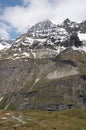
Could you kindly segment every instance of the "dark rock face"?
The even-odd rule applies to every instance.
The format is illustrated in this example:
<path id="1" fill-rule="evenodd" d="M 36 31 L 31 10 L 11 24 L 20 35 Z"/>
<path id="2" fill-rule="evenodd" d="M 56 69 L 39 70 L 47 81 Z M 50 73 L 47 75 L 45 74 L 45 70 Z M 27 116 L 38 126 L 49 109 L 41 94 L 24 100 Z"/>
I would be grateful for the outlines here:
<path id="1" fill-rule="evenodd" d="M 84 92 L 86 88 L 86 82 L 85 82 L 77 76 L 74 76 L 69 79 L 65 80 L 61 80 L 53 81 L 50 86 L 50 84 L 45 84 L 44 86 L 40 86 L 40 88 L 35 90 L 35 91 L 20 93 L 16 93 L 16 94 L 13 98 L 13 102 L 18 110 L 23 110 L 34 109 L 38 109 L 51 111 L 62 110 L 74 108 L 85 108 L 86 100 L 86 96 Z"/>
<path id="2" fill-rule="evenodd" d="M 86 80 L 86 75 L 81 75 L 81 78 L 84 80 Z"/>
<path id="3" fill-rule="evenodd" d="M 82 40 L 81 42 L 77 35 L 78 34 L 74 33 L 70 36 L 70 38 L 64 42 L 61 43 L 61 46 L 68 47 L 66 48 L 74 46 L 78 48 L 78 47 L 82 46 Z M 60 44 L 60 43 L 59 42 L 59 44 Z"/>
<path id="4" fill-rule="evenodd" d="M 8 108 L 9 110 L 12 104 L 13 105 L 14 105 L 17 110 L 39 109 L 42 110 L 55 111 L 68 109 L 75 108 L 85 108 L 86 106 L 86 96 L 85 92 L 86 88 L 86 84 L 85 75 L 82 75 L 78 74 L 66 77 L 59 78 L 53 79 L 51 80 L 46 78 L 47 75 L 52 72 L 56 70 L 58 71 L 62 69 L 61 75 L 64 71 L 66 68 L 66 72 L 70 67 L 69 73 L 72 68 L 72 67 L 77 68 L 77 64 L 70 60 L 62 60 L 59 58 L 56 59 L 42 59 L 38 60 L 24 59 L 18 60 L 12 61 L 14 60 L 8 60 L 0 61 L 0 80 L 1 78 L 0 86 L 1 96 L 5 97 L 4 98 L 0 104 L 0 108 L 1 108 L 4 101 L 6 98 L 5 106 L 2 108 L 7 108 L 6 107 L 10 100 L 11 100 L 11 102 Z"/>
<path id="5" fill-rule="evenodd" d="M 20 61 L 18 60 L 14 61 L 12 60 L 8 60 L 0 61 L 0 90 L 2 93 L 15 92 L 19 91 L 24 85 L 25 81 L 26 81 L 32 78 L 33 80 L 33 75 L 34 69 L 35 71 L 34 65 L 30 59 L 29 60 L 28 62 L 24 60 Z"/>
<path id="6" fill-rule="evenodd" d="M 75 33 L 70 36 L 70 40 L 73 46 L 74 45 L 75 47 L 79 47 L 83 44 L 82 43 L 79 39 L 76 33 Z"/>
<path id="7" fill-rule="evenodd" d="M 86 33 L 86 21 L 85 21 L 81 23 L 80 24 L 80 29 L 81 33 Z"/>
<path id="8" fill-rule="evenodd" d="M 66 30 L 69 34 L 76 33 L 78 32 L 80 28 L 78 23 L 70 21 L 71 20 L 68 19 L 64 20 L 64 23 L 63 21 L 62 27 L 66 29 Z"/>

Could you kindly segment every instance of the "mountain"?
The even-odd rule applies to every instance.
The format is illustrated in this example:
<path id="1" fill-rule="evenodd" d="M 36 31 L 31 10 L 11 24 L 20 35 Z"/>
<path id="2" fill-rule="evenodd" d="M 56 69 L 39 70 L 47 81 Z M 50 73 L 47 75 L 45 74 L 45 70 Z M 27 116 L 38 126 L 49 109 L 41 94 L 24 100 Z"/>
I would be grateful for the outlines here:
<path id="1" fill-rule="evenodd" d="M 0 50 L 6 49 L 11 47 L 11 42 L 13 41 L 9 41 L 4 39 L 0 39 Z"/>
<path id="2" fill-rule="evenodd" d="M 42 21 L 36 24 L 32 27 L 24 34 L 22 35 L 12 42 L 12 44 L 10 48 L 0 51 L 0 108 L 3 109 L 9 109 L 14 110 L 12 109 L 21 110 L 35 109 L 50 110 L 63 110 L 73 108 L 85 109 L 86 107 L 86 94 L 85 89 L 86 91 L 86 40 L 85 21 L 81 23 L 79 23 L 73 22 L 68 19 L 67 19 L 60 25 L 56 25 L 54 24 L 49 20 Z"/>
<path id="3" fill-rule="evenodd" d="M 59 49 L 62 50 L 64 50 L 64 47 L 59 47 L 59 42 L 66 41 L 67 37 L 68 39 L 68 34 L 65 30 L 65 29 L 62 28 L 57 26 L 48 20 L 44 20 L 46 21 L 40 22 L 38 23 L 31 28 L 30 27 L 29 31 L 25 34 L 16 39 L 10 49 L 10 50 L 15 52 L 16 53 L 21 55 L 25 54 L 35 58 L 35 57 L 39 58 L 48 56 L 49 57 L 53 57 L 53 56 L 58 54 L 59 53 Z"/>
<path id="4" fill-rule="evenodd" d="M 56 25 L 51 22 L 51 21 L 47 19 L 45 20 L 40 22 L 31 27 L 28 31 L 28 33 L 33 32 L 35 33 L 40 32 L 41 33 L 42 32 L 46 32 L 50 31 L 53 27 L 56 27 Z"/>
<path id="5" fill-rule="evenodd" d="M 12 45 L 9 51 L 11 51 L 13 55 L 14 52 L 15 54 L 15 55 L 20 57 L 25 56 L 31 58 L 38 58 L 49 57 L 53 57 L 57 55 L 64 50 L 68 48 L 71 48 L 75 50 L 79 50 L 86 51 L 85 48 L 86 45 L 85 40 L 82 39 L 83 36 L 84 38 L 86 34 L 80 32 L 82 31 L 78 30 L 79 28 L 80 28 L 78 23 L 72 22 L 68 19 L 67 19 L 60 25 L 56 25 L 52 23 L 52 22 L 48 20 L 42 21 L 36 24 L 27 31 L 28 32 L 24 34 L 15 40 Z M 76 29 L 77 27 L 78 29 Z"/>
<path id="6" fill-rule="evenodd" d="M 71 20 L 67 18 L 67 19 L 63 21 L 62 26 L 62 27 L 66 29 L 67 32 L 71 34 L 71 33 L 75 33 L 75 32 L 79 31 L 80 28 L 79 23 L 73 22 L 75 21 L 69 21 Z"/>
<path id="7" fill-rule="evenodd" d="M 86 33 L 86 20 L 80 23 L 80 29 L 81 33 Z"/>

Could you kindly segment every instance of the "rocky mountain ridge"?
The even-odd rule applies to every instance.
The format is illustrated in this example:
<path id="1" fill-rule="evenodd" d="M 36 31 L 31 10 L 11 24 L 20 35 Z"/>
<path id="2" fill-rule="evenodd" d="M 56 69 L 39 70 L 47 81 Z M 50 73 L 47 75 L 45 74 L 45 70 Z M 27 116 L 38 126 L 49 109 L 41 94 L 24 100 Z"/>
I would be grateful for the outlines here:
<path id="1" fill-rule="evenodd" d="M 73 108 L 78 108 L 85 109 L 86 107 L 86 71 L 86 31 L 84 25 L 85 22 L 79 23 L 72 22 L 68 19 L 67 19 L 60 25 L 56 25 L 51 22 L 52 21 L 46 20 L 38 23 L 31 28 L 30 28 L 26 34 L 24 34 L 18 38 L 14 41 L 13 42 L 10 48 L 1 50 L 0 53 L 0 108 L 3 109 L 9 109 L 24 110 L 32 109 L 55 110 L 61 110 Z"/>
<path id="2" fill-rule="evenodd" d="M 25 55 L 28 57 L 33 58 L 51 57 L 53 57 L 57 55 L 62 51 L 68 48 L 71 48 L 75 50 L 86 51 L 86 31 L 82 29 L 84 25 L 83 23 L 78 23 L 72 22 L 68 19 L 66 19 L 61 25 L 57 25 L 53 24 L 50 20 L 46 20 L 38 23 L 29 29 L 27 33 L 21 36 L 14 41 L 10 49 L 14 53 L 18 56 Z"/>

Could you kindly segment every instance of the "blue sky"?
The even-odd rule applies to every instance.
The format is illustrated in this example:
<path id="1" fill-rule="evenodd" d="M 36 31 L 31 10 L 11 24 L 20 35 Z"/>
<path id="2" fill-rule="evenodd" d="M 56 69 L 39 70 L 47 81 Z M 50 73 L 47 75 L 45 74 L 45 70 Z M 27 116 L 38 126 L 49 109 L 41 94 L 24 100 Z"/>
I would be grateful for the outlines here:
<path id="1" fill-rule="evenodd" d="M 2 5 L 3 6 L 13 6 L 22 4 L 23 3 L 19 0 L 0 0 L 0 2 Z"/>
<path id="2" fill-rule="evenodd" d="M 6 9 L 6 8 L 11 6 L 11 7 L 15 7 L 16 5 L 22 6 L 22 1 L 21 0 L 0 0 L 0 10 L 2 11 L 0 13 L 2 13 L 4 9 Z M 13 39 L 20 35 L 21 33 L 17 33 L 15 28 L 12 27 L 11 30 L 9 31 L 8 32 L 10 36 L 9 37 L 10 38 Z M 1 21 L 6 24 L 7 26 L 10 26 L 9 23 L 7 23 L 6 21 L 2 21 L 1 19 L 0 21 Z M 2 15 L 2 14 L 1 14 Z M 4 36 L 3 36 L 4 37 Z M 8 36 L 7 37 L 8 37 Z M 2 38 L 2 37 L 1 38 Z"/>
<path id="3" fill-rule="evenodd" d="M 69 19 L 75 21 L 79 22 L 86 19 L 86 0 L 0 0 L 0 38 L 5 37 L 3 38 L 9 39 L 13 39 L 20 35 L 24 33 L 33 25 L 38 22 L 46 19 L 50 19 L 52 22 L 56 24 L 61 23 L 67 18 L 71 18 Z"/>

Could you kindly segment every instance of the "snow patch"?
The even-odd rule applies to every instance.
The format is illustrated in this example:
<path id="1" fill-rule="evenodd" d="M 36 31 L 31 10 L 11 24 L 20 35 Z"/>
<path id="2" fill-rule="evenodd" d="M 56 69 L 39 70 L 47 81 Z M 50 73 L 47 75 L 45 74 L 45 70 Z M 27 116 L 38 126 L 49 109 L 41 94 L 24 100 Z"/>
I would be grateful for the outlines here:
<path id="1" fill-rule="evenodd" d="M 1 119 L 5 120 L 9 118 L 6 117 L 2 117 Z"/>
<path id="2" fill-rule="evenodd" d="M 28 42 L 32 44 L 33 42 L 33 38 L 27 37 L 26 38 L 25 42 Z"/>
<path id="3" fill-rule="evenodd" d="M 19 52 L 21 52 L 21 48 L 19 48 Z"/>
<path id="4" fill-rule="evenodd" d="M 17 56 L 19 54 L 14 54 L 14 56 Z"/>
<path id="5" fill-rule="evenodd" d="M 24 60 L 27 61 L 29 60 Z"/>
<path id="6" fill-rule="evenodd" d="M 31 53 L 33 54 L 35 60 L 36 56 L 35 52 Z"/>
<path id="7" fill-rule="evenodd" d="M 82 41 L 86 40 L 86 33 L 78 33 L 78 36 L 81 41 Z"/>
<path id="8" fill-rule="evenodd" d="M 74 46 L 72 48 L 73 50 L 77 50 L 81 52 L 82 51 L 86 52 L 86 46 L 78 47 L 78 48 Z"/>
<path id="9" fill-rule="evenodd" d="M 39 42 L 45 42 L 47 40 L 44 38 L 40 38 L 42 39 L 33 39 Z"/>
<path id="10" fill-rule="evenodd" d="M 6 113 L 6 115 L 10 115 L 10 113 Z"/>
<path id="11" fill-rule="evenodd" d="M 20 41 L 22 39 L 18 39 L 15 41 L 16 43 Z"/>
<path id="12" fill-rule="evenodd" d="M 33 52 L 33 50 L 31 50 L 31 54 L 33 55 L 34 59 L 36 58 L 36 54 L 37 53 Z"/>
<path id="13" fill-rule="evenodd" d="M 71 69 L 67 70 L 66 69 L 60 70 L 56 70 L 53 72 L 47 75 L 47 78 L 51 80 L 54 79 L 62 78 L 63 77 L 67 76 L 74 75 L 78 74 L 78 72 L 77 68 L 72 67 Z"/>
<path id="14" fill-rule="evenodd" d="M 20 57 L 15 57 L 17 58 L 10 58 L 13 60 L 20 59 Z"/>
<path id="15" fill-rule="evenodd" d="M 0 103 L 2 101 L 4 97 L 0 97 Z"/>
<path id="16" fill-rule="evenodd" d="M 54 43 L 49 40 L 47 40 L 47 44 L 50 45 L 54 45 Z"/>
<path id="17" fill-rule="evenodd" d="M 39 79 L 38 77 L 35 81 L 36 84 L 39 80 Z"/>
<path id="18" fill-rule="evenodd" d="M 61 54 L 59 53 L 66 49 L 64 46 L 60 46 L 60 44 L 57 48 L 56 46 L 57 52 L 57 54 Z"/>
<path id="19" fill-rule="evenodd" d="M 29 53 L 25 52 L 21 55 L 25 55 L 23 56 L 29 57 L 31 55 Z"/>
<path id="20" fill-rule="evenodd" d="M 2 44 L 4 43 L 0 43 L 0 50 L 2 50 L 6 48 L 10 48 L 12 46 L 10 44 L 6 43 Z"/>

